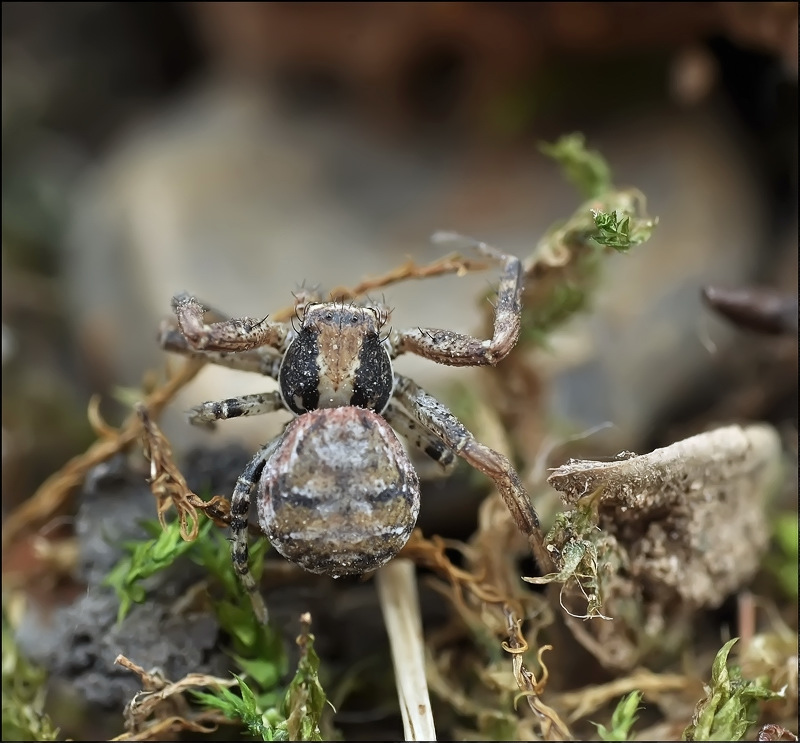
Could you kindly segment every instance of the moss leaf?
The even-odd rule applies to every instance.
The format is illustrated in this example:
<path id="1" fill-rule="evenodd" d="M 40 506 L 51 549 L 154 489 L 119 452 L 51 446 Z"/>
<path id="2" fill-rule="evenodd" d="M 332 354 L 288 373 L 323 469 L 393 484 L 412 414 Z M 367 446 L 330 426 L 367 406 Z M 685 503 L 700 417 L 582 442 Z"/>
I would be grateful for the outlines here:
<path id="1" fill-rule="evenodd" d="M 683 741 L 711 741 L 716 740 L 735 741 L 743 738 L 747 730 L 757 719 L 758 702 L 783 696 L 771 690 L 766 686 L 764 680 L 746 681 L 741 678 L 741 670 L 736 666 L 728 667 L 728 657 L 731 649 L 739 638 L 733 638 L 720 649 L 712 665 L 711 684 L 707 689 L 707 696 L 697 704 L 692 722 L 683 733 Z"/>
<path id="2" fill-rule="evenodd" d="M 586 149 L 584 136 L 579 133 L 572 133 L 561 137 L 554 143 L 540 143 L 539 148 L 541 152 L 557 161 L 562 168 L 567 179 L 579 190 L 583 197 L 589 199 L 598 197 L 613 188 L 611 172 L 606 160 L 597 151 Z"/>
<path id="3" fill-rule="evenodd" d="M 633 740 L 631 729 L 637 718 L 637 713 L 642 696 L 641 691 L 634 691 L 622 698 L 612 714 L 611 727 L 607 729 L 603 724 L 591 723 L 596 726 L 600 739 L 604 741 L 626 741 Z"/>

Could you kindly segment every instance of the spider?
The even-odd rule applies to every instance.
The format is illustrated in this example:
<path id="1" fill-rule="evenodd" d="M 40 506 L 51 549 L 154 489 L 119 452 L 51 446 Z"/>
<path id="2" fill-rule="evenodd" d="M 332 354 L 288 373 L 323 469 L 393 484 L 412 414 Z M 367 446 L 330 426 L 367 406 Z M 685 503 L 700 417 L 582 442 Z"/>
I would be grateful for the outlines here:
<path id="1" fill-rule="evenodd" d="M 189 412 L 190 423 L 199 425 L 286 409 L 295 415 L 280 434 L 257 452 L 238 479 L 231 500 L 232 561 L 260 621 L 267 622 L 267 610 L 248 567 L 248 515 L 254 490 L 259 525 L 279 554 L 309 571 L 334 576 L 371 573 L 395 556 L 408 540 L 416 522 L 420 506 L 419 479 L 396 433 L 425 453 L 447 474 L 460 457 L 493 480 L 520 530 L 530 539 L 539 533 L 538 517 L 509 459 L 477 441 L 464 425 L 440 402 L 408 378 L 393 371 L 392 361 L 407 351 L 448 366 L 494 365 L 514 348 L 520 329 L 522 274 L 520 259 L 476 240 L 478 252 L 502 265 L 492 338 L 486 341 L 448 330 L 421 328 L 406 330 L 385 329 L 390 314 L 382 304 L 323 301 L 316 292 L 306 290 L 296 295 L 295 320 L 290 324 L 246 317 L 206 323 L 204 306 L 187 293 L 176 295 L 172 302 L 179 327 L 163 326 L 160 341 L 164 349 L 238 369 L 257 372 L 277 380 L 279 390 L 202 403 Z"/>

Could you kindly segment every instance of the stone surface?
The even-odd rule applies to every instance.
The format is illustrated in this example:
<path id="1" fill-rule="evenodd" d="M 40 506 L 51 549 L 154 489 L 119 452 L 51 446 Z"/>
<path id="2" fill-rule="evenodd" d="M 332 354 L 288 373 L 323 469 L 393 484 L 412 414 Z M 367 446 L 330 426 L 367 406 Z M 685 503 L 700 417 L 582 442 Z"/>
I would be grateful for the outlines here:
<path id="1" fill-rule="evenodd" d="M 85 701 L 119 711 L 141 687 L 138 677 L 113 662 L 119 653 L 148 670 L 158 667 L 169 679 L 176 680 L 190 672 L 205 672 L 221 676 L 227 672 L 228 662 L 220 647 L 219 627 L 213 615 L 206 613 L 172 611 L 175 601 L 188 587 L 202 578 L 202 569 L 187 560 L 181 560 L 145 582 L 148 596 L 146 604 L 134 604 L 122 623 L 117 624 L 119 601 L 113 589 L 103 585 L 104 578 L 124 554 L 123 543 L 146 536 L 140 521 L 155 518 L 155 502 L 140 472 L 131 471 L 121 457 L 97 467 L 89 474 L 74 523 L 80 550 L 77 578 L 86 582 L 86 591 L 71 604 L 58 607 L 48 614 L 33 602 L 29 602 L 25 617 L 17 629 L 17 640 L 21 649 L 32 661 L 45 667 L 56 684 L 67 683 L 77 688 Z"/>

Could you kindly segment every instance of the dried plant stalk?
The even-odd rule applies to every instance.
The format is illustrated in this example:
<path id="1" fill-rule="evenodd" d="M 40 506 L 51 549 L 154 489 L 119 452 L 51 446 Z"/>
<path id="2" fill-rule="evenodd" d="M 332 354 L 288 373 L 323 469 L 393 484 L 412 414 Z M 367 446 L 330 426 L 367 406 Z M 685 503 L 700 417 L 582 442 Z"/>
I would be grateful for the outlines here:
<path id="1" fill-rule="evenodd" d="M 123 655 L 118 655 L 114 662 L 139 675 L 142 681 L 143 688 L 127 705 L 124 713 L 126 732 L 116 737 L 113 741 L 141 741 L 170 739 L 174 734 L 183 731 L 213 733 L 219 724 L 232 724 L 219 710 L 203 710 L 198 712 L 192 709 L 183 695 L 186 690 L 210 687 L 234 687 L 238 682 L 233 679 L 225 679 L 198 673 L 191 673 L 176 682 L 170 682 L 157 672 L 149 672 Z"/>
<path id="2" fill-rule="evenodd" d="M 406 263 L 391 271 L 379 277 L 366 279 L 351 289 L 337 287 L 328 292 L 331 298 L 337 300 L 347 300 L 355 298 L 368 292 L 410 279 L 425 279 L 450 274 L 461 276 L 471 272 L 484 270 L 488 267 L 488 263 L 464 258 L 456 253 L 452 253 L 427 265 L 419 266 L 409 259 Z"/>
<path id="3" fill-rule="evenodd" d="M 566 724 L 554 709 L 542 701 L 541 695 L 546 685 L 548 676 L 547 668 L 542 661 L 542 652 L 553 648 L 548 645 L 540 646 L 538 653 L 538 660 L 542 670 L 542 678 L 538 681 L 523 661 L 523 655 L 528 649 L 528 645 L 520 631 L 521 621 L 508 606 L 503 608 L 507 620 L 508 640 L 502 644 L 503 649 L 512 656 L 512 668 L 515 680 L 522 694 L 526 699 L 539 724 L 543 741 L 560 741 L 575 740 Z"/>
<path id="4" fill-rule="evenodd" d="M 99 400 L 95 396 L 89 404 L 89 418 L 99 437 L 84 453 L 72 458 L 59 470 L 44 481 L 31 498 L 24 502 L 4 520 L 2 528 L 2 544 L 4 550 L 26 528 L 42 524 L 58 512 L 74 489 L 80 486 L 91 469 L 127 448 L 142 435 L 143 427 L 140 417 L 134 412 L 119 429 L 114 429 L 103 422 L 98 412 Z M 185 363 L 168 380 L 145 398 L 143 405 L 151 417 L 156 418 L 179 390 L 191 381 L 205 364 L 202 360 L 191 359 Z"/>
<path id="5" fill-rule="evenodd" d="M 390 562 L 377 572 L 376 579 L 381 606 L 390 642 L 397 687 L 406 741 L 432 741 L 436 740 L 427 682 L 425 674 L 425 659 L 421 620 L 414 565 L 410 560 L 400 558 Z"/>
<path id="6" fill-rule="evenodd" d="M 187 541 L 194 541 L 199 531 L 200 522 L 197 516 L 197 510 L 201 510 L 219 526 L 227 526 L 230 522 L 230 509 L 228 500 L 221 496 L 215 496 L 206 502 L 192 491 L 174 461 L 171 447 L 168 441 L 148 412 L 144 405 L 139 404 L 135 407 L 144 428 L 143 436 L 144 454 L 150 462 L 150 488 L 156 498 L 158 518 L 162 528 L 166 528 L 165 514 L 171 505 L 175 506 L 179 516 L 181 537 Z"/>

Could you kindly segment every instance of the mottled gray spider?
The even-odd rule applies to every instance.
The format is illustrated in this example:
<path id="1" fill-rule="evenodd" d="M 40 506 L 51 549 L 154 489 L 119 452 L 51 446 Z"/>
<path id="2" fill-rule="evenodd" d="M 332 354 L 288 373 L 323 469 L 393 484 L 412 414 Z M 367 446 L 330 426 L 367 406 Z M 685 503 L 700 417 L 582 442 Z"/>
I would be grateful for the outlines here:
<path id="1" fill-rule="evenodd" d="M 417 328 L 401 331 L 384 329 L 390 313 L 382 306 L 323 301 L 312 291 L 296 296 L 296 324 L 244 318 L 205 323 L 203 306 L 194 298 L 183 293 L 172 300 L 180 329 L 165 327 L 160 340 L 163 348 L 238 369 L 255 371 L 278 380 L 280 390 L 203 403 L 190 411 L 190 421 L 196 424 L 287 409 L 296 416 L 279 435 L 258 452 L 239 477 L 231 501 L 232 559 L 260 619 L 266 621 L 266 608 L 249 571 L 247 530 L 251 493 L 255 487 L 259 525 L 279 553 L 309 571 L 334 576 L 372 572 L 395 556 L 411 535 L 419 510 L 419 480 L 395 431 L 424 452 L 446 472 L 453 468 L 457 455 L 494 480 L 519 529 L 530 538 L 538 532 L 538 518 L 515 470 L 505 456 L 479 443 L 446 407 L 409 379 L 392 371 L 392 359 L 409 351 L 442 364 L 460 366 L 495 364 L 509 353 L 517 341 L 520 328 L 522 273 L 519 259 L 479 242 L 475 245 L 482 254 L 502 264 L 492 339 L 484 340 L 446 330 Z"/>

